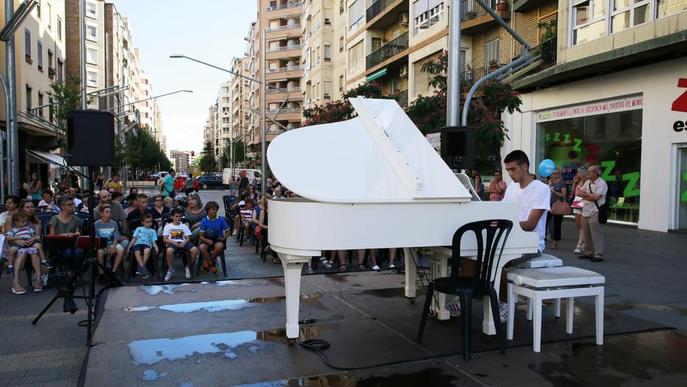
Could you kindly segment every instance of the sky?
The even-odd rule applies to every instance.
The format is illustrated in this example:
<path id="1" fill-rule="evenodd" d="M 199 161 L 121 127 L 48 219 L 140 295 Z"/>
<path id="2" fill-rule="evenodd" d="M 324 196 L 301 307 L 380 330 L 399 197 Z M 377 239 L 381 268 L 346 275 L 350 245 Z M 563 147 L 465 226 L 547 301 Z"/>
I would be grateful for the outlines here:
<path id="1" fill-rule="evenodd" d="M 167 135 L 167 150 L 194 150 L 198 152 L 202 149 L 203 126 L 206 120 L 209 106 L 215 102 L 220 84 L 230 78 L 230 74 L 184 59 L 170 59 L 170 54 L 183 54 L 230 70 L 232 57 L 242 57 L 247 45 L 243 38 L 248 34 L 250 24 L 257 16 L 257 0 L 207 0 L 199 1 L 177 0 L 111 0 L 122 14 L 128 17 L 134 47 L 139 48 L 142 68 L 151 80 L 154 96 L 181 89 L 192 89 L 194 94 L 180 93 L 158 99 L 161 111 L 163 132 Z"/>

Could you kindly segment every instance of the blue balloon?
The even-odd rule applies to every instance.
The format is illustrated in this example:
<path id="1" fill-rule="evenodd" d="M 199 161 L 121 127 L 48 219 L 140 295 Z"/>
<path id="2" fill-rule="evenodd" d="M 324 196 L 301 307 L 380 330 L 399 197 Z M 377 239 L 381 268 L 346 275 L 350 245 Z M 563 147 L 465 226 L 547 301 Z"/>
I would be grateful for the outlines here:
<path id="1" fill-rule="evenodd" d="M 545 159 L 540 163 L 539 168 L 539 175 L 543 177 L 547 177 L 551 176 L 551 175 L 555 169 L 555 163 L 550 159 Z"/>

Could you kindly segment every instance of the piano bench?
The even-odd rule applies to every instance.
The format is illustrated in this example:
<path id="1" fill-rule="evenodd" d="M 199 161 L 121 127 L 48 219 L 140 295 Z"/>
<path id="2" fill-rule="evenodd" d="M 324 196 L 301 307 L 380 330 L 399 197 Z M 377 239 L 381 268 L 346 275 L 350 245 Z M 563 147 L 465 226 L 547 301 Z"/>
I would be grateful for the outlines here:
<path id="1" fill-rule="evenodd" d="M 533 323 L 533 352 L 541 352 L 542 301 L 548 299 L 558 299 L 563 298 L 567 299 L 566 322 L 566 333 L 573 334 L 574 302 L 574 297 L 594 296 L 595 303 L 596 345 L 603 345 L 604 303 L 604 288 L 605 278 L 600 274 L 580 268 L 562 266 L 560 267 L 533 269 L 516 269 L 508 272 L 507 298 L 508 302 L 507 340 L 513 340 L 515 306 L 518 296 L 523 296 L 532 301 L 534 314 Z"/>

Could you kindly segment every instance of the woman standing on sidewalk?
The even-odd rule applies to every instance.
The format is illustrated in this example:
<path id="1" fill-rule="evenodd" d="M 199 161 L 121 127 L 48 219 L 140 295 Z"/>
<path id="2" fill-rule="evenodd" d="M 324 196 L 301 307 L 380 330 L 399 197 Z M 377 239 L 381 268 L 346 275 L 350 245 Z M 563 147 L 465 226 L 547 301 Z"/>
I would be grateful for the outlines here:
<path id="1" fill-rule="evenodd" d="M 494 179 L 490 182 L 488 187 L 489 197 L 489 201 L 501 201 L 506 191 L 507 185 L 503 179 L 502 175 L 500 170 L 496 170 L 494 173 Z"/>
<path id="2" fill-rule="evenodd" d="M 582 226 L 582 215 L 583 199 L 578 194 L 587 179 L 587 170 L 583 167 L 579 167 L 573 180 L 572 187 L 574 198 L 571 205 L 575 219 L 578 232 L 578 241 L 575 249 L 573 253 L 576 254 L 580 254 L 582 250 L 583 239 Z"/>
<path id="3" fill-rule="evenodd" d="M 565 184 L 562 180 L 560 170 L 555 168 L 549 180 L 549 186 L 551 191 L 550 202 L 551 208 L 553 208 L 555 203 L 566 200 L 567 196 L 567 189 Z M 550 210 L 547 215 L 547 225 L 551 219 L 553 222 L 553 229 L 551 235 L 551 248 L 556 250 L 559 246 L 559 243 L 561 239 L 561 229 L 563 217 L 565 215 L 559 214 L 553 214 Z"/>

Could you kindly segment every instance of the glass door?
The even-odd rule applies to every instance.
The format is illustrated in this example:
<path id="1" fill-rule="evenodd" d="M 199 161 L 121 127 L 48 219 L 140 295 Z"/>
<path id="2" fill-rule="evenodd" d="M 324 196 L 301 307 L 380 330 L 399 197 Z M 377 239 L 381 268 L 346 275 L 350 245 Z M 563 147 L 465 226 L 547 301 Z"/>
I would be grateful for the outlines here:
<path id="1" fill-rule="evenodd" d="M 679 166 L 678 171 L 678 200 L 677 207 L 678 221 L 677 228 L 682 231 L 687 231 L 687 147 L 683 147 L 678 149 Z"/>

